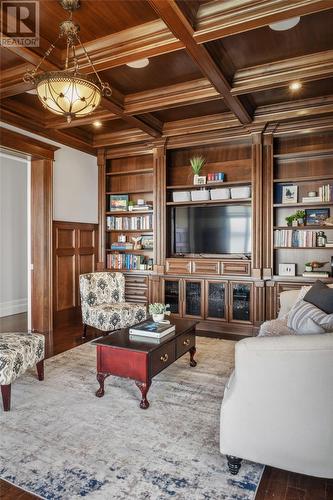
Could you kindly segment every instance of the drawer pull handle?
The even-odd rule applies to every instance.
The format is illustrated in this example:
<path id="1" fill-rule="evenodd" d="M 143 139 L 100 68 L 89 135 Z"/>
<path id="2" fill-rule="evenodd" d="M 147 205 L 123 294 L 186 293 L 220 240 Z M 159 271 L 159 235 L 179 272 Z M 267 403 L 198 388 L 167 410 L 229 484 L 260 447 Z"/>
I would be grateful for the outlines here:
<path id="1" fill-rule="evenodd" d="M 166 361 L 167 363 L 168 358 L 168 354 L 165 354 L 161 356 L 160 359 L 161 361 L 165 363 Z"/>
<path id="2" fill-rule="evenodd" d="M 187 339 L 183 341 L 183 345 L 186 346 L 188 346 L 190 343 L 190 339 Z"/>

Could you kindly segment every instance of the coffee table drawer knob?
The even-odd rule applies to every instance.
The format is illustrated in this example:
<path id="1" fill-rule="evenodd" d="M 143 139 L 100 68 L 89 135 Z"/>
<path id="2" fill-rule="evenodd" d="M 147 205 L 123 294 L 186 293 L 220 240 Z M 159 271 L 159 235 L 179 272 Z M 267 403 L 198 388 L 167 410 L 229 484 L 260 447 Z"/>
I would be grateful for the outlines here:
<path id="1" fill-rule="evenodd" d="M 189 346 L 190 342 L 190 339 L 187 339 L 183 341 L 183 345 L 185 346 Z"/>
<path id="2" fill-rule="evenodd" d="M 166 362 L 167 362 L 169 358 L 168 355 L 169 354 L 165 354 L 161 356 L 160 359 L 161 361 L 165 363 Z"/>

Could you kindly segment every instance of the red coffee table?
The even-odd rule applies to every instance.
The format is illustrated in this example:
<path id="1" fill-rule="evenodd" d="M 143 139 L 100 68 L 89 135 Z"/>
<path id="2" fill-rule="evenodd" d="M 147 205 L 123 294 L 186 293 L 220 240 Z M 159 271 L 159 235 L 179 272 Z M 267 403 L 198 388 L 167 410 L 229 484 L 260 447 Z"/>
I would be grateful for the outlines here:
<path id="1" fill-rule="evenodd" d="M 195 326 L 197 321 L 178 319 L 170 322 L 175 325 L 176 329 L 174 333 L 168 335 L 158 343 L 151 343 L 147 341 L 137 341 L 130 338 L 128 328 L 117 331 L 105 337 L 98 339 L 92 343 L 97 345 L 97 377 L 100 387 L 96 392 L 96 396 L 100 397 L 104 396 L 104 380 L 110 375 L 133 379 L 141 392 L 142 398 L 140 404 L 140 409 L 146 409 L 150 406 L 147 398 L 147 394 L 151 384 L 152 378 L 174 362 L 177 359 L 189 351 L 190 357 L 190 366 L 195 367 L 197 362 L 193 359 L 196 351 L 195 342 Z"/>

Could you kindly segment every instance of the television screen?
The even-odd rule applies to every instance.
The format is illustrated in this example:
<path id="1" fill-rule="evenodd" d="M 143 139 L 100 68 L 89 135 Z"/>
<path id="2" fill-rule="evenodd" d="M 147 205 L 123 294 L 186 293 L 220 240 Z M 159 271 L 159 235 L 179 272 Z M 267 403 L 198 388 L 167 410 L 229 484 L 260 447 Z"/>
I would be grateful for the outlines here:
<path id="1" fill-rule="evenodd" d="M 227 206 L 183 206 L 173 208 L 173 236 L 172 240 L 173 253 L 180 254 L 186 254 L 190 253 L 197 254 L 251 254 L 251 207 L 244 205 L 229 205 Z"/>

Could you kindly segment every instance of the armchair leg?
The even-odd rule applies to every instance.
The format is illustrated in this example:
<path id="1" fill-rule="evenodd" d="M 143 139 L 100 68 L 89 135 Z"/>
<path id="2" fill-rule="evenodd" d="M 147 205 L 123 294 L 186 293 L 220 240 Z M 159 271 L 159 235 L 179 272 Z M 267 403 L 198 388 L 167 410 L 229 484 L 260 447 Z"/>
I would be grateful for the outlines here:
<path id="1" fill-rule="evenodd" d="M 230 473 L 234 475 L 237 475 L 241 466 L 242 459 L 239 458 L 234 456 L 227 455 L 227 460 Z"/>
<path id="2" fill-rule="evenodd" d="M 3 407 L 4 411 L 10 411 L 11 395 L 11 386 L 10 384 L 8 385 L 1 385 L 1 391 L 2 395 Z"/>
<path id="3" fill-rule="evenodd" d="M 44 360 L 41 360 L 36 364 L 38 380 L 41 381 L 45 380 L 44 379 Z"/>
<path id="4" fill-rule="evenodd" d="M 83 329 L 82 338 L 83 338 L 85 339 L 87 335 L 87 325 L 85 324 L 83 324 Z"/>

